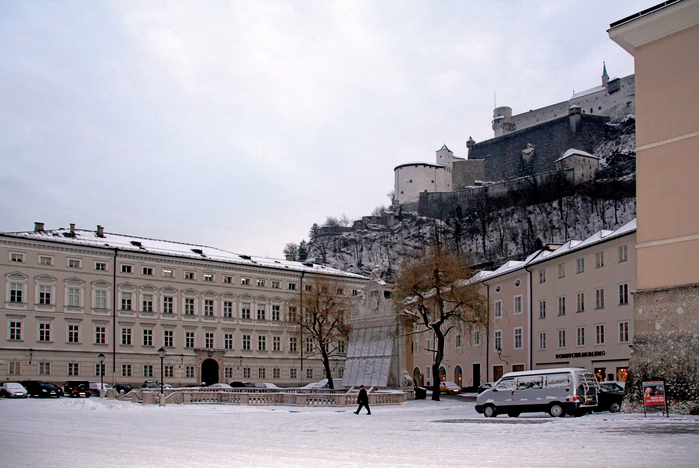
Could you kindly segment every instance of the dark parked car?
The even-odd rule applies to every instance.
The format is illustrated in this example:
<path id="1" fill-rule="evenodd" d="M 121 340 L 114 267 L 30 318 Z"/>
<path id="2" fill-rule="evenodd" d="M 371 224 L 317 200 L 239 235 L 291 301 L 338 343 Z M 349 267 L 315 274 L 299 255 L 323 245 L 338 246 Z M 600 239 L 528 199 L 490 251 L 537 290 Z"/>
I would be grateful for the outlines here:
<path id="1" fill-rule="evenodd" d="M 125 394 L 129 392 L 134 389 L 134 387 L 128 384 L 117 384 L 113 387 L 118 393 L 123 390 Z"/>
<path id="2" fill-rule="evenodd" d="M 47 383 L 38 381 L 23 381 L 22 384 L 27 390 L 29 396 L 34 397 L 41 397 L 45 398 L 54 397 L 59 398 L 63 393 L 59 387 L 51 383 Z"/>
<path id="3" fill-rule="evenodd" d="M 233 381 L 235 382 L 230 382 L 230 386 L 234 388 L 256 388 L 255 385 L 249 382 L 242 381 Z"/>
<path id="4" fill-rule="evenodd" d="M 624 389 L 616 383 L 610 382 L 601 382 L 599 391 L 598 392 L 598 403 L 596 411 L 602 411 L 619 412 L 623 399 L 624 393 Z"/>
<path id="5" fill-rule="evenodd" d="M 67 381 L 64 386 L 64 392 L 66 396 L 73 397 L 90 397 L 91 393 L 88 381 Z"/>

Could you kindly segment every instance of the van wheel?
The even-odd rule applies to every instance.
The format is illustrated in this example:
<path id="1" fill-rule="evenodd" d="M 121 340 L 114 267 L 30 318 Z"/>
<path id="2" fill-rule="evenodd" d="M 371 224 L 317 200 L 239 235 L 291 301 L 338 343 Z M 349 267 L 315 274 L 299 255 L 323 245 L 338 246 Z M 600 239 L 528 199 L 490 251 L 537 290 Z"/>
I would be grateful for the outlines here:
<path id="1" fill-rule="evenodd" d="M 549 410 L 549 414 L 553 417 L 562 417 L 565 415 L 565 411 L 563 407 L 558 403 L 554 403 L 550 406 Z"/>
<path id="2" fill-rule="evenodd" d="M 620 412 L 620 406 L 618 403 L 614 402 L 610 404 L 609 411 L 613 413 L 618 412 Z"/>
<path id="3" fill-rule="evenodd" d="M 515 418 L 519 416 L 520 414 L 520 412 L 512 411 L 507 413 L 509 417 Z"/>
<path id="4" fill-rule="evenodd" d="M 497 411 L 495 407 L 491 405 L 489 405 L 484 408 L 484 416 L 487 417 L 496 417 L 497 415 Z"/>

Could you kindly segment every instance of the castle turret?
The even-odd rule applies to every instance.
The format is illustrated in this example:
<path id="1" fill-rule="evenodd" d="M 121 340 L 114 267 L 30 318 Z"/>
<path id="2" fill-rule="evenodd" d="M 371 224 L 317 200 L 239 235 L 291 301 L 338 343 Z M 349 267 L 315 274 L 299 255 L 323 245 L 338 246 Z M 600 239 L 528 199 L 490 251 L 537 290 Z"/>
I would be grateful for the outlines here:
<path id="1" fill-rule="evenodd" d="M 604 61 L 603 64 L 603 68 L 602 81 L 602 85 L 606 87 L 609 81 L 609 77 L 607 73 L 606 67 L 606 63 Z"/>
<path id="2" fill-rule="evenodd" d="M 501 107 L 494 108 L 494 114 L 492 123 L 492 127 L 494 132 L 495 137 L 499 136 L 505 133 L 508 133 L 515 130 L 515 126 L 511 123 L 512 113 L 512 108 L 505 106 Z"/>

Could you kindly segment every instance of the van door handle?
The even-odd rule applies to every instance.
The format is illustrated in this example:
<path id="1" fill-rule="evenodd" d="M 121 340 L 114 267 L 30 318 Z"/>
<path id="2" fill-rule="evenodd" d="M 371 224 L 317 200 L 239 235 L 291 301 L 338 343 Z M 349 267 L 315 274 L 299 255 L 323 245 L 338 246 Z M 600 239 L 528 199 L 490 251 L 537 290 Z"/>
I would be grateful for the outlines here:
<path id="1" fill-rule="evenodd" d="M 513 396 L 515 393 L 514 389 L 511 393 Z"/>

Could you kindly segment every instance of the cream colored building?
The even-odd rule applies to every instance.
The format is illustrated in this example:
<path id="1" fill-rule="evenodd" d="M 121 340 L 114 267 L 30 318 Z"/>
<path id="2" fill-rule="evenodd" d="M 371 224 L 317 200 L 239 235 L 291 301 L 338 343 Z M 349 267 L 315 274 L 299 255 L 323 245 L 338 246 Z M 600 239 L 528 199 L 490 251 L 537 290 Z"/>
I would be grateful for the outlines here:
<path id="1" fill-rule="evenodd" d="M 208 247 L 105 233 L 100 226 L 94 231 L 71 228 L 46 231 L 42 223 L 36 223 L 35 231 L 0 234 L 0 270 L 5 283 L 0 304 L 0 377 L 1 381 L 40 380 L 59 382 L 70 380 L 100 380 L 98 354 L 105 354 L 105 382 L 139 384 L 146 380 L 161 380 L 158 348 L 165 348 L 164 381 L 174 386 L 239 380 L 272 382 L 282 386 L 295 386 L 323 379 L 323 368 L 317 354 L 304 338 L 291 333 L 286 321 L 293 300 L 298 298 L 313 277 L 319 275 L 335 278 L 341 283 L 340 292 L 349 296 L 358 294 L 370 279 L 320 265 L 240 255 Z M 331 362 L 337 377 L 341 377 L 345 356 L 339 356 Z"/>
<path id="2" fill-rule="evenodd" d="M 636 369 L 639 379 L 663 378 L 680 392 L 678 399 L 699 401 L 696 357 L 699 351 L 699 209 L 696 202 L 699 183 L 699 20 L 699 0 L 683 0 L 663 3 L 612 24 L 609 30 L 609 37 L 634 56 L 636 75 L 637 208 L 638 217 L 637 250 L 637 279 L 635 329 L 637 339 L 631 373 Z M 693 396 L 688 397 L 684 390 L 691 390 Z"/>

